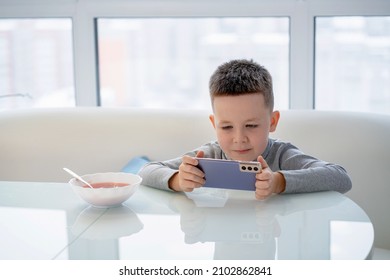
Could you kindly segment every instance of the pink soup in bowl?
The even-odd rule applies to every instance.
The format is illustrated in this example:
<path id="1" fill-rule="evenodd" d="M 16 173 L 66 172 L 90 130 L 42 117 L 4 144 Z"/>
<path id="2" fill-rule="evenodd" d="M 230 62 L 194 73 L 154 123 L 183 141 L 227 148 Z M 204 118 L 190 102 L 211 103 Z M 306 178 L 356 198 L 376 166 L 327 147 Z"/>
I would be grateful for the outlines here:
<path id="1" fill-rule="evenodd" d="M 83 175 L 82 178 L 90 184 L 91 184 L 93 188 L 91 188 L 75 178 L 72 178 L 69 182 L 76 194 L 77 194 L 86 202 L 96 207 L 106 208 L 119 206 L 132 196 L 142 182 L 142 178 L 136 174 L 119 172 L 110 172 L 106 173 L 99 173 Z"/>

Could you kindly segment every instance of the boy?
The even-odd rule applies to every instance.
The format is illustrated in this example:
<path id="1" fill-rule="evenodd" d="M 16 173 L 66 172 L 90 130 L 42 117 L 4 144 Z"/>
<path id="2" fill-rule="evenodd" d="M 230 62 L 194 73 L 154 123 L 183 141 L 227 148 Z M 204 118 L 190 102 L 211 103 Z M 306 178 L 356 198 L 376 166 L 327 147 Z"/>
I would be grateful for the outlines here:
<path id="1" fill-rule="evenodd" d="M 292 144 L 269 138 L 269 133 L 275 131 L 280 117 L 279 111 L 273 111 L 274 101 L 271 75 L 265 68 L 250 60 L 234 60 L 220 65 L 210 78 L 209 87 L 213 113 L 209 118 L 216 132 L 217 141 L 206 144 L 180 158 L 159 162 L 154 162 L 147 165 L 140 171 L 140 175 L 143 179 L 143 184 L 154 187 L 168 190 L 190 192 L 195 188 L 199 188 L 205 183 L 204 174 L 198 167 L 196 157 L 201 157 L 247 161 L 259 161 L 263 170 L 256 174 L 255 195 L 257 199 L 264 199 L 273 194 L 307 192 L 332 190 L 344 193 L 351 189 L 351 181 L 345 170 L 341 166 L 325 162 L 304 154 Z"/>

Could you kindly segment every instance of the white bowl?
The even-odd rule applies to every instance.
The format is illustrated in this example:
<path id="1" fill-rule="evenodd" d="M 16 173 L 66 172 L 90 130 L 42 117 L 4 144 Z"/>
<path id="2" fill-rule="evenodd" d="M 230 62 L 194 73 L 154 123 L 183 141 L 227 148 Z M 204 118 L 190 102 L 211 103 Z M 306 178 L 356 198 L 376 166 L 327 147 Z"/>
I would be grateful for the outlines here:
<path id="1" fill-rule="evenodd" d="M 119 206 L 129 198 L 137 189 L 142 181 L 140 176 L 131 173 L 115 172 L 109 172 L 107 173 L 101 173 L 89 174 L 80 176 L 86 181 L 95 187 L 93 189 L 87 186 L 83 183 L 75 178 L 72 178 L 69 182 L 75 192 L 84 200 L 88 203 L 96 207 L 100 207 L 105 208 Z M 117 183 L 126 184 L 123 186 L 108 187 L 112 183 Z M 99 187 L 94 185 L 107 182 Z"/>

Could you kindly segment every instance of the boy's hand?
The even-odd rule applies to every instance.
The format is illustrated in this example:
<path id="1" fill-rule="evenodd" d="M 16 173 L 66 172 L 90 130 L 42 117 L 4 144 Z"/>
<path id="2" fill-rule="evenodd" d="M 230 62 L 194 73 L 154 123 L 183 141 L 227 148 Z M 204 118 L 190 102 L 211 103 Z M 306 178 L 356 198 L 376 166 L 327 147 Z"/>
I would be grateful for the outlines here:
<path id="1" fill-rule="evenodd" d="M 191 192 L 195 188 L 199 188 L 205 184 L 204 173 L 200 169 L 196 167 L 198 165 L 198 161 L 193 157 L 185 155 L 183 156 L 181 165 L 179 167 L 179 172 L 172 176 L 169 182 L 169 187 L 174 190 L 177 191 Z M 195 157 L 204 157 L 204 152 L 202 151 L 198 151 Z"/>
<path id="2" fill-rule="evenodd" d="M 285 187 L 285 181 L 284 177 L 281 173 L 277 172 L 272 172 L 267 163 L 262 156 L 259 156 L 257 160 L 261 163 L 262 168 L 261 172 L 256 174 L 256 183 L 255 185 L 256 189 L 255 193 L 256 199 L 262 200 L 265 199 L 274 193 L 280 193 L 284 191 Z"/>

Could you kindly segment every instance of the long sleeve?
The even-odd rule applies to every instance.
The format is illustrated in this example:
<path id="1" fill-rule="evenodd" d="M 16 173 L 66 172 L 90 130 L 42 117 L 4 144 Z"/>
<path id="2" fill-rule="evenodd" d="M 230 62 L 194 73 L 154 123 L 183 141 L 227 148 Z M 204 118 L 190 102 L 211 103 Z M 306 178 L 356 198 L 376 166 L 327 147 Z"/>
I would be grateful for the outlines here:
<path id="1" fill-rule="evenodd" d="M 171 190 L 168 185 L 169 180 L 174 174 L 178 172 L 179 165 L 181 164 L 181 158 L 177 158 L 168 161 L 162 162 L 152 162 L 147 164 L 140 170 L 138 174 L 143 178 L 142 184 L 148 186 L 160 189 L 167 190 Z"/>
<path id="2" fill-rule="evenodd" d="M 293 193 L 310 192 L 331 190 L 343 193 L 347 192 L 353 187 L 349 176 L 344 168 L 336 164 L 326 162 L 305 154 L 292 144 L 279 141 L 271 140 L 266 152 L 265 159 L 272 170 L 281 172 L 285 176 L 286 184 L 285 193 Z"/>
<path id="3" fill-rule="evenodd" d="M 171 190 L 168 185 L 170 179 L 174 174 L 178 172 L 179 167 L 182 161 L 182 156 L 174 159 L 164 161 L 160 161 L 152 162 L 146 165 L 140 170 L 138 174 L 143 178 L 142 184 L 148 186 L 160 189 L 167 190 Z M 211 158 L 226 159 L 225 155 L 220 148 L 217 142 L 213 141 L 202 146 L 185 154 L 191 156 L 195 156 L 198 151 L 203 150 L 205 158 Z"/>

